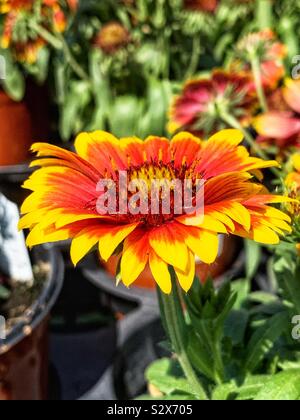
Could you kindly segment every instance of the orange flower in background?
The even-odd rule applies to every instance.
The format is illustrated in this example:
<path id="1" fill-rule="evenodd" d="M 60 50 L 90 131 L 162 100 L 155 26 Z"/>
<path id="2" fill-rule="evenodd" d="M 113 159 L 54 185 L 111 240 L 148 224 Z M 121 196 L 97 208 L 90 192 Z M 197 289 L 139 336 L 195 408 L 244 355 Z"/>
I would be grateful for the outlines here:
<path id="1" fill-rule="evenodd" d="M 11 11 L 28 10 L 32 8 L 34 1 L 35 0 L 0 0 L 0 13 L 7 13 Z"/>
<path id="2" fill-rule="evenodd" d="M 296 189 L 299 193 L 300 191 L 300 154 L 294 154 L 291 158 L 292 163 L 293 165 L 294 171 L 287 175 L 286 180 L 285 182 L 288 187 L 292 187 Z"/>
<path id="3" fill-rule="evenodd" d="M 54 5 L 53 8 L 53 20 L 54 30 L 61 33 L 65 31 L 67 23 L 66 17 L 65 14 L 59 5 Z"/>
<path id="4" fill-rule="evenodd" d="M 286 79 L 283 87 L 269 98 L 270 111 L 259 116 L 254 119 L 253 125 L 260 136 L 259 141 L 269 144 L 276 144 L 279 148 L 284 149 L 288 147 L 300 147 L 300 80 Z"/>
<path id="5" fill-rule="evenodd" d="M 215 11 L 218 5 L 219 1 L 217 0 L 184 0 L 184 6 L 186 9 L 197 10 L 195 11 L 213 12 Z"/>
<path id="6" fill-rule="evenodd" d="M 18 61 L 30 64 L 34 64 L 37 60 L 40 50 L 46 45 L 45 41 L 41 38 L 38 38 L 34 40 L 30 40 L 25 43 L 16 43 L 14 47 L 14 53 Z"/>
<path id="7" fill-rule="evenodd" d="M 39 37 L 35 39 L 29 39 L 25 42 L 12 42 L 12 38 L 13 34 L 14 26 L 17 20 L 17 14 L 14 12 L 10 12 L 7 16 L 4 23 L 4 27 L 1 39 L 1 47 L 5 49 L 9 48 L 11 45 L 13 48 L 13 53 L 15 57 L 18 61 L 31 64 L 36 62 L 39 52 L 44 45 L 45 47 L 45 41 Z"/>
<path id="8" fill-rule="evenodd" d="M 285 184 L 287 188 L 289 197 L 295 200 L 295 201 L 287 204 L 287 210 L 292 217 L 293 221 L 299 220 L 300 212 L 300 201 L 299 203 L 300 197 L 300 154 L 296 153 L 291 156 L 291 163 L 294 169 L 287 175 L 285 180 Z M 300 244 L 296 247 L 300 250 Z"/>
<path id="9" fill-rule="evenodd" d="M 266 29 L 259 32 L 251 33 L 247 35 L 238 43 L 237 52 L 241 59 L 241 64 L 235 63 L 233 67 L 241 68 L 247 71 L 250 71 L 251 59 L 254 55 L 258 57 L 260 64 L 261 74 L 263 87 L 267 89 L 273 89 L 277 86 L 279 81 L 282 80 L 285 75 L 285 67 L 283 61 L 287 55 L 287 47 L 281 42 L 277 41 L 276 36 L 273 31 L 269 29 Z"/>
<path id="10" fill-rule="evenodd" d="M 130 41 L 130 35 L 128 31 L 124 26 L 117 22 L 110 22 L 102 27 L 95 40 L 94 44 L 102 49 L 105 53 L 110 54 L 114 53 L 122 48 L 127 45 Z"/>
<path id="11" fill-rule="evenodd" d="M 46 42 L 38 35 L 34 36 L 34 32 L 30 31 L 23 33 L 22 31 L 22 38 L 14 37 L 14 32 L 20 36 L 20 29 L 18 29 L 18 24 L 22 29 L 27 27 L 27 21 L 32 18 L 34 1 L 32 0 L 6 0 L 1 3 L 1 12 L 6 14 L 4 21 L 4 26 L 1 39 L 1 47 L 5 49 L 11 48 L 13 54 L 18 61 L 30 64 L 35 63 L 41 48 L 45 46 Z M 52 28 L 53 26 L 54 31 L 61 32 L 65 30 L 67 22 L 65 14 L 60 5 L 58 0 L 43 0 L 41 12 L 42 21 L 41 25 L 47 29 Z"/>
<path id="12" fill-rule="evenodd" d="M 14 26 L 16 21 L 17 17 L 15 13 L 11 12 L 5 19 L 3 31 L 1 39 L 1 48 L 5 49 L 9 48 L 10 44 L 11 44 Z"/>
<path id="13" fill-rule="evenodd" d="M 32 194 L 25 200 L 21 210 L 24 215 L 20 222 L 20 228 L 30 228 L 27 243 L 30 247 L 46 242 L 72 239 L 71 252 L 72 261 L 77 264 L 94 246 L 98 247 L 101 257 L 106 261 L 116 252 L 121 256 L 120 275 L 125 286 L 130 286 L 146 268 L 150 268 L 159 287 L 166 293 L 171 293 L 171 282 L 169 266 L 173 267 L 182 288 L 187 292 L 193 283 L 195 272 L 195 254 L 206 264 L 214 263 L 218 253 L 218 237 L 219 233 L 239 235 L 262 243 L 275 244 L 279 242 L 279 235 L 290 231 L 290 217 L 268 204 L 279 202 L 286 202 L 286 198 L 268 194 L 261 184 L 253 182 L 251 173 L 278 164 L 274 161 L 265 161 L 250 156 L 246 148 L 240 145 L 244 137 L 238 130 L 223 130 L 205 142 L 188 133 L 177 134 L 171 141 L 164 138 L 150 137 L 144 142 L 136 138 L 118 139 L 106 132 L 83 133 L 78 136 L 75 143 L 76 154 L 49 144 L 37 143 L 31 148 L 40 158 L 32 164 L 41 167 L 25 182 L 24 187 L 31 190 Z M 164 181 L 190 180 L 193 192 L 197 180 L 201 179 L 204 185 L 204 216 L 185 211 L 181 215 L 176 212 L 173 194 L 168 214 L 162 211 L 163 192 L 159 197 L 160 206 L 155 214 L 151 211 L 141 213 L 129 211 L 132 195 L 124 196 L 120 194 L 120 201 L 114 211 L 99 214 L 97 202 L 103 198 L 103 191 L 99 189 L 99 181 L 105 179 L 110 185 L 109 191 L 120 182 L 120 171 L 125 171 L 129 181 L 142 181 L 148 185 L 154 180 Z M 146 200 L 151 208 L 153 196 L 143 188 L 140 203 Z"/>
<path id="14" fill-rule="evenodd" d="M 223 121 L 221 114 L 225 112 L 234 116 L 243 124 L 247 124 L 258 104 L 255 90 L 251 78 L 242 72 L 238 73 L 228 72 L 221 70 L 214 70 L 210 78 L 201 78 L 190 81 L 185 84 L 180 95 L 176 96 L 171 107 L 168 128 L 171 133 L 182 130 L 186 130 L 192 133 L 202 135 L 210 134 L 227 126 Z"/>

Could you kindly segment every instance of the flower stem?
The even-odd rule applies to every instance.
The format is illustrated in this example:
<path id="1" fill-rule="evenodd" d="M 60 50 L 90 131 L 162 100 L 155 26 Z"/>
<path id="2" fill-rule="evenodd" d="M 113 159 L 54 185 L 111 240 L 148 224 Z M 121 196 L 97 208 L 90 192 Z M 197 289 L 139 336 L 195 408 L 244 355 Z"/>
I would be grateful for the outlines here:
<path id="1" fill-rule="evenodd" d="M 185 75 L 185 79 L 188 79 L 193 76 L 197 69 L 198 64 L 199 62 L 199 58 L 201 53 L 201 49 L 200 40 L 198 36 L 195 36 L 193 39 L 193 46 L 191 60 Z"/>
<path id="2" fill-rule="evenodd" d="M 260 63 L 258 56 L 254 53 L 253 56 L 251 60 L 251 65 L 256 89 L 260 104 L 263 112 L 267 112 L 268 110 L 268 106 L 263 87 L 261 72 Z"/>
<path id="3" fill-rule="evenodd" d="M 193 393 L 197 395 L 200 400 L 208 400 L 206 393 L 195 372 L 191 364 L 185 349 L 186 349 L 186 340 L 185 340 L 183 328 L 187 328 L 184 318 L 183 309 L 178 295 L 177 286 L 174 273 L 172 275 L 172 291 L 170 295 L 166 295 L 158 288 L 159 299 L 161 306 L 161 311 L 165 322 L 165 326 L 175 352 L 177 356 L 183 371 L 189 383 Z"/>
<path id="4" fill-rule="evenodd" d="M 256 4 L 255 8 L 256 12 L 256 23 L 259 30 L 262 30 L 268 28 L 272 28 L 273 26 L 273 5 L 271 0 L 256 0 Z"/>
<path id="5" fill-rule="evenodd" d="M 36 22 L 32 21 L 30 23 L 31 30 L 32 29 L 41 37 L 50 44 L 53 48 L 57 50 L 61 50 L 62 49 L 62 45 L 59 39 L 58 40 L 55 36 L 42 26 Z"/>
<path id="6" fill-rule="evenodd" d="M 76 60 L 73 55 L 66 41 L 63 36 L 59 33 L 59 38 L 61 42 L 63 51 L 70 66 L 73 70 L 76 75 L 83 80 L 90 82 L 90 80 L 89 76 Z"/>
<path id="7" fill-rule="evenodd" d="M 226 124 L 233 128 L 240 130 L 244 135 L 249 147 L 253 148 L 253 149 L 257 156 L 264 160 L 269 160 L 268 156 L 260 147 L 247 129 L 245 129 L 237 119 L 233 116 L 224 112 L 222 112 L 220 116 Z M 282 179 L 282 175 L 280 171 L 276 168 L 270 168 L 270 169 L 276 177 L 280 180 Z"/>
<path id="8" fill-rule="evenodd" d="M 30 25 L 33 30 L 56 50 L 61 50 L 63 51 L 68 62 L 70 66 L 73 70 L 76 75 L 81 79 L 88 81 L 90 80 L 88 75 L 75 59 L 72 54 L 72 53 L 63 36 L 59 34 L 58 38 L 42 26 L 35 22 L 31 22 Z"/>

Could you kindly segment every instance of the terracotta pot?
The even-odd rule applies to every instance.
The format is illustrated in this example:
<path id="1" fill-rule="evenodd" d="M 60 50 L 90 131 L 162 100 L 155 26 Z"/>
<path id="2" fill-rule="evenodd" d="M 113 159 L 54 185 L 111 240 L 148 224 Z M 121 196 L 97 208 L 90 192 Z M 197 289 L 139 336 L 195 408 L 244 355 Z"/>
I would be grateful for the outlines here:
<path id="1" fill-rule="evenodd" d="M 10 350 L 0 356 L 0 400 L 43 400 L 47 399 L 48 372 L 48 342 L 47 338 L 48 318 L 34 330 L 25 338 Z"/>
<path id="2" fill-rule="evenodd" d="M 33 259 L 37 261 L 41 261 L 51 267 L 48 279 L 37 301 L 29 308 L 25 311 L 23 316 L 20 320 L 9 333 L 5 340 L 0 340 L 0 400 L 43 400 L 47 399 L 48 382 L 48 321 L 49 313 L 57 298 L 62 286 L 63 276 L 64 271 L 61 255 L 53 248 L 41 246 L 34 251 Z"/>
<path id="3" fill-rule="evenodd" d="M 30 146 L 32 142 L 32 129 L 30 112 L 25 102 L 16 102 L 9 98 L 4 92 L 0 91 L 0 165 L 5 166 L 18 164 L 24 161 L 28 158 Z"/>
<path id="4" fill-rule="evenodd" d="M 24 100 L 20 102 L 15 102 L 4 92 L 0 90 L 0 166 L 4 166 L 17 165 L 25 162 L 30 156 L 29 150 L 33 141 L 45 141 L 49 140 L 49 133 L 50 129 L 49 118 L 49 110 L 48 93 L 44 87 L 40 87 L 29 81 L 27 83 L 26 94 Z"/>
<path id="5" fill-rule="evenodd" d="M 238 251 L 238 240 L 230 236 L 220 236 L 220 246 L 219 255 L 214 264 L 208 265 L 196 260 L 196 276 L 204 282 L 210 277 L 215 279 L 228 270 L 235 259 Z M 156 289 L 156 284 L 150 270 L 148 265 L 144 271 L 135 282 L 133 286 L 136 287 L 148 289 Z M 107 263 L 103 262 L 104 267 L 113 277 L 114 280 L 119 260 L 119 256 L 112 256 Z"/>

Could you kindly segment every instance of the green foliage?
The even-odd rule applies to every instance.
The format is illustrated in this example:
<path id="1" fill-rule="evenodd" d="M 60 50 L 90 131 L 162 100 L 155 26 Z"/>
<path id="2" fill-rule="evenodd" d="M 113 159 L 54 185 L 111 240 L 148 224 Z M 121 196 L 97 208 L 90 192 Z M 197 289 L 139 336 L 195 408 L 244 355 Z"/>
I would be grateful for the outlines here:
<path id="1" fill-rule="evenodd" d="M 187 353 L 190 361 L 211 400 L 298 400 L 300 396 L 300 353 L 299 343 L 292 338 L 292 316 L 299 314 L 298 310 L 300 301 L 298 297 L 299 267 L 294 248 L 287 243 L 283 243 L 275 254 L 272 266 L 276 279 L 273 286 L 277 294 L 263 291 L 251 290 L 249 278 L 226 283 L 217 291 L 210 280 L 204 286 L 195 280 L 191 290 L 184 298 L 186 309 L 186 329 L 188 333 Z M 178 393 L 178 387 L 183 393 L 187 384 L 175 358 L 165 359 L 149 371 L 152 375 L 147 374 L 147 379 L 159 389 L 165 398 L 169 398 Z M 259 261 L 257 248 L 252 248 L 248 253 L 256 258 L 256 263 L 251 265 L 251 269 L 246 270 L 249 277 L 253 276 Z M 161 374 L 164 378 L 168 377 L 167 384 L 161 380 Z"/>
<path id="2" fill-rule="evenodd" d="M 269 378 L 264 386 L 256 396 L 255 400 L 300 400 L 300 370 L 298 369 L 282 372 Z"/>
<path id="3" fill-rule="evenodd" d="M 165 358 L 157 361 L 150 366 L 145 373 L 147 381 L 152 385 L 159 389 L 163 394 L 171 396 L 180 394 L 184 395 L 190 395 L 190 386 L 187 380 L 183 376 L 182 370 L 177 362 L 173 360 Z"/>
<path id="4" fill-rule="evenodd" d="M 266 354 L 272 349 L 275 343 L 288 327 L 288 321 L 286 312 L 282 312 L 275 315 L 269 319 L 260 327 L 256 329 L 251 338 L 247 346 L 246 351 L 245 362 L 244 366 L 246 371 L 251 372 L 255 371 L 257 367 L 261 362 Z"/>
<path id="5" fill-rule="evenodd" d="M 254 277 L 261 261 L 261 254 L 262 250 L 261 245 L 256 242 L 249 240 L 245 240 L 246 263 L 246 277 L 250 280 Z"/>

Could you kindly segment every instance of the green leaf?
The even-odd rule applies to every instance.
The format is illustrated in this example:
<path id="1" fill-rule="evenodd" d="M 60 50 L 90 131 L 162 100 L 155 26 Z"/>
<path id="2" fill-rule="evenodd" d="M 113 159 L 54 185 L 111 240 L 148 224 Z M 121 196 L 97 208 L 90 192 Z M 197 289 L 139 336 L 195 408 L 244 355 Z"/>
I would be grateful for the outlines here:
<path id="1" fill-rule="evenodd" d="M 282 372 L 276 375 L 269 379 L 265 385 L 258 394 L 254 400 L 298 400 L 300 397 L 300 369 L 296 370 L 293 370 Z"/>
<path id="2" fill-rule="evenodd" d="M 293 270 L 293 263 L 287 259 L 283 260 L 285 261 L 279 260 L 274 267 L 279 284 L 287 300 L 291 302 L 294 306 L 294 309 L 297 314 L 300 314 L 300 284 L 299 280 L 300 272 L 300 267 L 299 263 Z"/>
<path id="3" fill-rule="evenodd" d="M 215 380 L 214 363 L 214 359 L 213 354 L 210 349 L 210 347 L 206 341 L 205 334 L 196 334 L 191 331 L 187 348 L 187 353 L 194 367 L 197 371 L 213 381 Z"/>
<path id="4" fill-rule="evenodd" d="M 142 117 L 144 109 L 143 106 L 143 102 L 134 96 L 127 95 L 116 98 L 113 105 L 110 110 L 109 123 L 110 130 L 118 137 L 125 137 L 137 135 L 137 125 Z"/>
<path id="5" fill-rule="evenodd" d="M 247 300 L 250 290 L 250 284 L 249 279 L 241 279 L 239 280 L 233 281 L 231 284 L 231 290 L 236 293 L 237 297 L 236 296 L 236 301 L 233 308 L 238 310 L 242 308 Z"/>
<path id="6" fill-rule="evenodd" d="M 251 280 L 255 275 L 259 266 L 261 259 L 261 255 L 262 249 L 260 245 L 260 244 L 250 240 L 245 240 L 246 262 L 246 277 Z"/>
<path id="7" fill-rule="evenodd" d="M 212 395 L 212 400 L 250 400 L 254 399 L 260 390 L 262 389 L 266 382 L 270 377 L 269 375 L 255 375 L 253 376 L 248 376 L 243 384 L 240 386 L 233 382 L 228 384 L 222 384 L 216 387 Z"/>
<path id="8" fill-rule="evenodd" d="M 36 71 L 34 75 L 37 81 L 41 84 L 45 82 L 47 78 L 48 74 L 49 62 L 50 56 L 50 52 L 48 48 L 42 48 L 39 53 L 37 59 L 37 61 L 35 65 L 36 67 Z"/>
<path id="9" fill-rule="evenodd" d="M 237 386 L 235 383 L 231 383 L 229 384 L 223 384 L 216 387 L 213 392 L 212 395 L 211 399 L 215 401 L 215 400 L 219 401 L 223 401 L 228 400 L 233 398 L 230 398 L 232 394 L 236 394 L 237 392 L 238 387 Z"/>
<path id="10" fill-rule="evenodd" d="M 107 117 L 109 116 L 112 99 L 111 94 L 111 89 L 107 72 L 107 66 L 103 66 L 104 58 L 102 55 L 101 50 L 97 49 L 92 49 L 90 55 L 89 59 L 90 63 L 90 71 L 93 88 L 93 93 L 95 100 L 95 104 L 96 104 L 94 113 L 90 123 L 86 128 L 90 131 L 97 130 L 105 128 L 105 122 Z"/>
<path id="11" fill-rule="evenodd" d="M 263 359 L 266 354 L 272 349 L 275 343 L 284 331 L 286 331 L 288 321 L 286 312 L 282 312 L 273 316 L 254 332 L 247 347 L 246 353 L 246 357 L 244 366 L 247 371 L 252 372 L 256 369 Z"/>
<path id="12" fill-rule="evenodd" d="M 268 304 L 277 302 L 278 300 L 277 296 L 276 296 L 273 294 L 261 291 L 256 291 L 258 292 L 253 292 L 249 295 L 249 299 L 250 301 L 262 304 Z"/>
<path id="13" fill-rule="evenodd" d="M 60 131 L 61 135 L 64 140 L 69 140 L 72 135 L 82 130 L 84 123 L 82 119 L 82 115 L 86 108 L 91 98 L 90 88 L 88 83 L 84 81 L 73 81 L 70 85 L 70 89 L 67 93 L 64 103 L 62 106 L 62 114 L 60 124 Z"/>
<path id="14" fill-rule="evenodd" d="M 230 338 L 234 346 L 243 343 L 249 319 L 249 315 L 248 311 L 240 309 L 242 310 L 234 310 L 230 312 L 225 322 L 224 327 L 224 336 Z"/>
<path id="15" fill-rule="evenodd" d="M 157 135 L 161 136 L 164 135 L 167 119 L 166 121 L 167 112 L 171 95 L 171 91 L 168 81 L 159 81 L 152 77 L 150 77 L 148 81 L 148 91 L 147 96 L 145 102 L 145 109 L 146 113 L 140 120 L 138 126 L 138 135 L 143 138 L 147 137 L 149 135 Z"/>
<path id="16" fill-rule="evenodd" d="M 296 369 L 300 370 L 300 360 L 294 361 L 285 360 L 285 361 L 280 362 L 279 361 L 278 366 L 281 370 L 286 371 L 294 369 Z"/>
<path id="17" fill-rule="evenodd" d="M 237 297 L 236 293 L 232 295 L 231 296 L 231 297 L 227 299 L 227 302 L 224 308 L 215 320 L 214 323 L 214 330 L 215 334 L 214 334 L 217 340 L 220 341 L 223 336 L 224 324 L 228 315 L 233 307 L 236 301 Z"/>
<path id="18" fill-rule="evenodd" d="M 149 400 L 156 401 L 167 401 L 176 400 L 191 401 L 196 400 L 198 399 L 194 396 L 190 394 L 172 394 L 168 396 L 158 397 L 153 397 L 146 394 L 147 395 L 142 395 L 134 399 L 137 401 L 145 401 Z"/>
<path id="19" fill-rule="evenodd" d="M 57 57 L 54 61 L 54 76 L 55 86 L 56 102 L 60 105 L 64 104 L 65 98 L 66 98 L 67 74 L 65 63 L 60 60 Z"/>
<path id="20" fill-rule="evenodd" d="M 171 359 L 164 358 L 157 361 L 152 364 L 146 371 L 146 378 L 148 382 L 156 387 L 164 394 L 169 395 L 173 393 L 180 392 L 187 394 L 191 394 L 191 388 L 188 382 L 184 377 L 180 367 L 177 362 Z"/>

